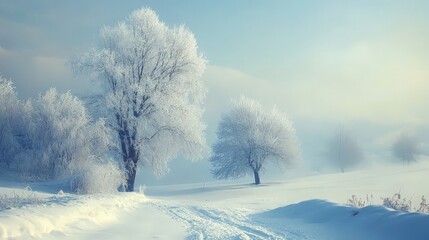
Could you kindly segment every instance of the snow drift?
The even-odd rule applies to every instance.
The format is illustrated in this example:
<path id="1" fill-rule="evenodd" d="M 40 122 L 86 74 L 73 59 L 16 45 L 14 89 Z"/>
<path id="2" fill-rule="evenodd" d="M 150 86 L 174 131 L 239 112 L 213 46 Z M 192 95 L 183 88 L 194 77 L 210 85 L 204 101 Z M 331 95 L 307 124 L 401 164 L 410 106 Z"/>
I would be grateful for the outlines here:
<path id="1" fill-rule="evenodd" d="M 359 208 L 332 203 L 324 200 L 307 200 L 299 203 L 277 208 L 269 211 L 254 215 L 254 218 L 263 221 L 285 227 L 292 223 L 294 225 L 298 223 L 306 229 L 306 231 L 317 233 L 320 239 L 412 239 L 416 240 L 421 239 L 427 239 L 429 235 L 429 215 L 425 214 L 399 211 L 380 206 L 370 206 Z"/>

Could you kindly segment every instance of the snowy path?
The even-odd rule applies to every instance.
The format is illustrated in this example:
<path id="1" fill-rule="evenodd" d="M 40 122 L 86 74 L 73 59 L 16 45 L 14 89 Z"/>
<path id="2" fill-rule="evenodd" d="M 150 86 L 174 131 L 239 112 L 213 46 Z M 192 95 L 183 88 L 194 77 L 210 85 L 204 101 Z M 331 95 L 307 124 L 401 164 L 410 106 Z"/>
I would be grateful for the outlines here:
<path id="1" fill-rule="evenodd" d="M 201 206 L 171 203 L 169 201 L 155 200 L 147 203 L 158 209 L 185 225 L 188 235 L 187 239 L 290 239 L 295 240 L 306 239 L 313 239 L 306 236 L 301 233 L 293 231 L 289 231 L 264 224 L 248 217 L 247 213 L 234 209 L 229 208 L 222 210 L 207 205 Z"/>

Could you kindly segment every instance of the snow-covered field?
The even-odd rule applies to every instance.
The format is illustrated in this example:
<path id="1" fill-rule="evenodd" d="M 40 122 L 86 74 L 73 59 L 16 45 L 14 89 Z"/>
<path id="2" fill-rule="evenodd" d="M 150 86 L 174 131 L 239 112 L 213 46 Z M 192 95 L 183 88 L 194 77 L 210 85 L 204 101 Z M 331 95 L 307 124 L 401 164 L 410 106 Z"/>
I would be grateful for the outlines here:
<path id="1" fill-rule="evenodd" d="M 372 193 L 374 204 L 382 204 L 381 197 L 388 197 L 400 191 L 403 196 L 412 200 L 413 208 L 418 207 L 422 195 L 429 196 L 429 163 L 422 163 L 409 166 L 375 167 L 371 169 L 341 174 L 329 174 L 289 179 L 281 181 L 264 183 L 259 186 L 241 182 L 219 182 L 149 187 L 145 188 L 145 193 L 120 193 L 112 195 L 102 195 L 82 196 L 58 192 L 61 188 L 67 192 L 67 185 L 61 182 L 49 183 L 22 183 L 6 179 L 0 179 L 1 206 L 11 204 L 12 208 L 0 210 L 0 239 L 7 239 L 429 239 L 429 215 L 396 211 L 380 206 L 368 206 L 360 209 L 345 205 L 352 194 L 364 198 Z"/>

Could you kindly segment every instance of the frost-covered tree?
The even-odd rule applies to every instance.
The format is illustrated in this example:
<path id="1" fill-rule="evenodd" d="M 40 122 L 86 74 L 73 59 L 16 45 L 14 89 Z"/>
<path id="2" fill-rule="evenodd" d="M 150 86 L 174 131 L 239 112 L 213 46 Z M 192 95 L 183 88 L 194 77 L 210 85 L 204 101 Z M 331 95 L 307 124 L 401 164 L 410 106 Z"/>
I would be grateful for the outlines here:
<path id="1" fill-rule="evenodd" d="M 333 161 L 335 165 L 339 166 L 340 170 L 344 173 L 346 168 L 354 166 L 358 164 L 363 158 L 362 150 L 358 145 L 355 139 L 346 131 L 340 127 L 338 131 L 334 137 L 329 143 L 329 156 L 328 154 L 329 159 Z"/>
<path id="2" fill-rule="evenodd" d="M 0 74 L 0 163 L 3 163 L 9 166 L 12 160 L 14 155 L 18 151 L 16 141 L 14 134 L 14 130 L 19 119 L 19 115 L 21 111 L 21 105 L 17 97 L 11 81 L 4 79 Z"/>
<path id="3" fill-rule="evenodd" d="M 415 158 L 418 153 L 418 142 L 415 136 L 408 133 L 402 133 L 396 140 L 393 144 L 391 149 L 394 156 L 405 163 L 409 164 L 414 161 L 415 161 Z"/>
<path id="4" fill-rule="evenodd" d="M 73 176 L 74 189 L 81 193 L 106 192 L 116 191 L 119 185 L 124 184 L 123 169 L 115 162 L 109 161 L 105 157 L 110 141 L 110 136 L 103 119 L 92 121 L 82 101 L 69 93 L 58 93 L 54 88 L 35 99 L 31 99 L 26 102 L 20 101 L 17 97 L 12 82 L 0 77 L 0 117 L 0 162 L 4 165 L 1 167 L 28 179 L 53 179 Z"/>
<path id="5" fill-rule="evenodd" d="M 15 120 L 9 127 L 9 135 L 14 140 L 7 145 L 1 144 L 4 147 L 15 149 L 14 154 L 10 155 L 10 168 L 17 171 L 21 175 L 27 178 L 46 179 L 54 179 L 72 175 L 76 169 L 81 167 L 91 158 L 103 156 L 107 150 L 109 142 L 109 136 L 103 120 L 92 122 L 82 101 L 75 97 L 69 92 L 60 94 L 54 88 L 34 100 L 23 103 L 18 101 L 18 105 Z"/>
<path id="6" fill-rule="evenodd" d="M 128 173 L 126 190 L 132 192 L 138 163 L 153 170 L 156 175 L 160 176 L 168 171 L 168 162 L 179 153 L 193 159 L 199 159 L 207 149 L 203 132 L 205 126 L 201 120 L 203 112 L 202 103 L 206 91 L 200 78 L 205 68 L 206 62 L 202 55 L 198 53 L 196 41 L 193 34 L 183 26 L 177 27 L 169 27 L 160 21 L 156 13 L 152 10 L 143 8 L 132 13 L 127 20 L 114 27 L 106 27 L 101 30 L 99 45 L 73 62 L 72 66 L 75 72 L 79 73 L 84 72 L 95 74 L 104 87 L 104 98 L 108 110 L 110 123 L 117 136 L 119 150 Z"/>
<path id="7" fill-rule="evenodd" d="M 27 117 L 25 130 L 19 137 L 21 147 L 23 154 L 19 161 L 19 167 L 30 174 L 34 174 L 36 177 L 49 178 L 57 178 L 70 175 L 73 171 L 86 161 L 92 156 L 101 156 L 105 154 L 109 141 L 109 136 L 103 120 L 92 122 L 82 101 L 68 92 L 60 94 L 55 89 L 51 89 L 36 99 L 35 99 L 27 109 Z"/>
<path id="8" fill-rule="evenodd" d="M 255 179 L 255 184 L 260 184 L 260 178 L 259 174 L 269 160 L 281 164 L 288 164 L 293 159 L 299 156 L 300 152 L 300 147 L 292 123 L 287 119 L 285 115 L 275 108 L 270 111 L 265 111 L 260 104 L 248 98 L 243 97 L 239 100 L 234 102 L 232 110 L 223 116 L 218 127 L 217 132 L 218 141 L 213 145 L 213 155 L 210 160 L 213 167 L 212 173 L 216 179 L 238 178 L 253 174 Z"/>

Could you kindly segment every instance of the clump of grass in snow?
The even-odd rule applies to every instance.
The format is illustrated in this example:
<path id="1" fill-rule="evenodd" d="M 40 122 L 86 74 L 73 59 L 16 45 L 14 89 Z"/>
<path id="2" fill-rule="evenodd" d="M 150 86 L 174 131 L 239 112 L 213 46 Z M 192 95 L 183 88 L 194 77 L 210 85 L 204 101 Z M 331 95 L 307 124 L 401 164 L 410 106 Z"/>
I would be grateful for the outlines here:
<path id="1" fill-rule="evenodd" d="M 420 206 L 418 209 L 415 210 L 418 212 L 425 213 L 429 213 L 429 205 L 428 205 L 424 196 L 422 196 Z"/>
<path id="2" fill-rule="evenodd" d="M 347 204 L 348 204 L 355 207 L 364 207 L 369 205 L 373 205 L 373 195 L 366 195 L 366 200 L 362 200 L 362 198 L 358 198 L 356 195 L 352 195 L 352 197 L 351 198 L 347 200 Z"/>
<path id="3" fill-rule="evenodd" d="M 385 206 L 396 210 L 411 211 L 411 200 L 407 200 L 406 198 L 401 198 L 401 194 L 399 193 L 395 193 L 392 197 L 382 198 L 383 202 L 384 207 Z"/>
<path id="4" fill-rule="evenodd" d="M 396 193 L 391 197 L 381 197 L 382 203 L 377 205 L 383 205 L 383 206 L 397 210 L 406 211 L 413 212 L 411 211 L 422 213 L 429 213 L 429 205 L 426 200 L 424 196 L 422 196 L 420 204 L 418 208 L 412 208 L 412 204 L 411 200 L 407 200 L 406 198 L 402 198 L 401 193 Z M 350 199 L 347 200 L 347 204 L 356 207 L 360 208 L 365 207 L 370 205 L 374 205 L 373 195 L 367 195 L 365 200 L 356 196 L 357 195 L 352 195 Z"/>
<path id="5" fill-rule="evenodd" d="M 2 194 L 0 194 L 0 210 L 5 210 L 15 208 L 19 208 L 27 205 L 34 204 L 42 204 L 46 201 L 36 195 L 29 186 L 27 186 L 24 192 L 20 193 L 13 192 L 12 195 Z"/>

